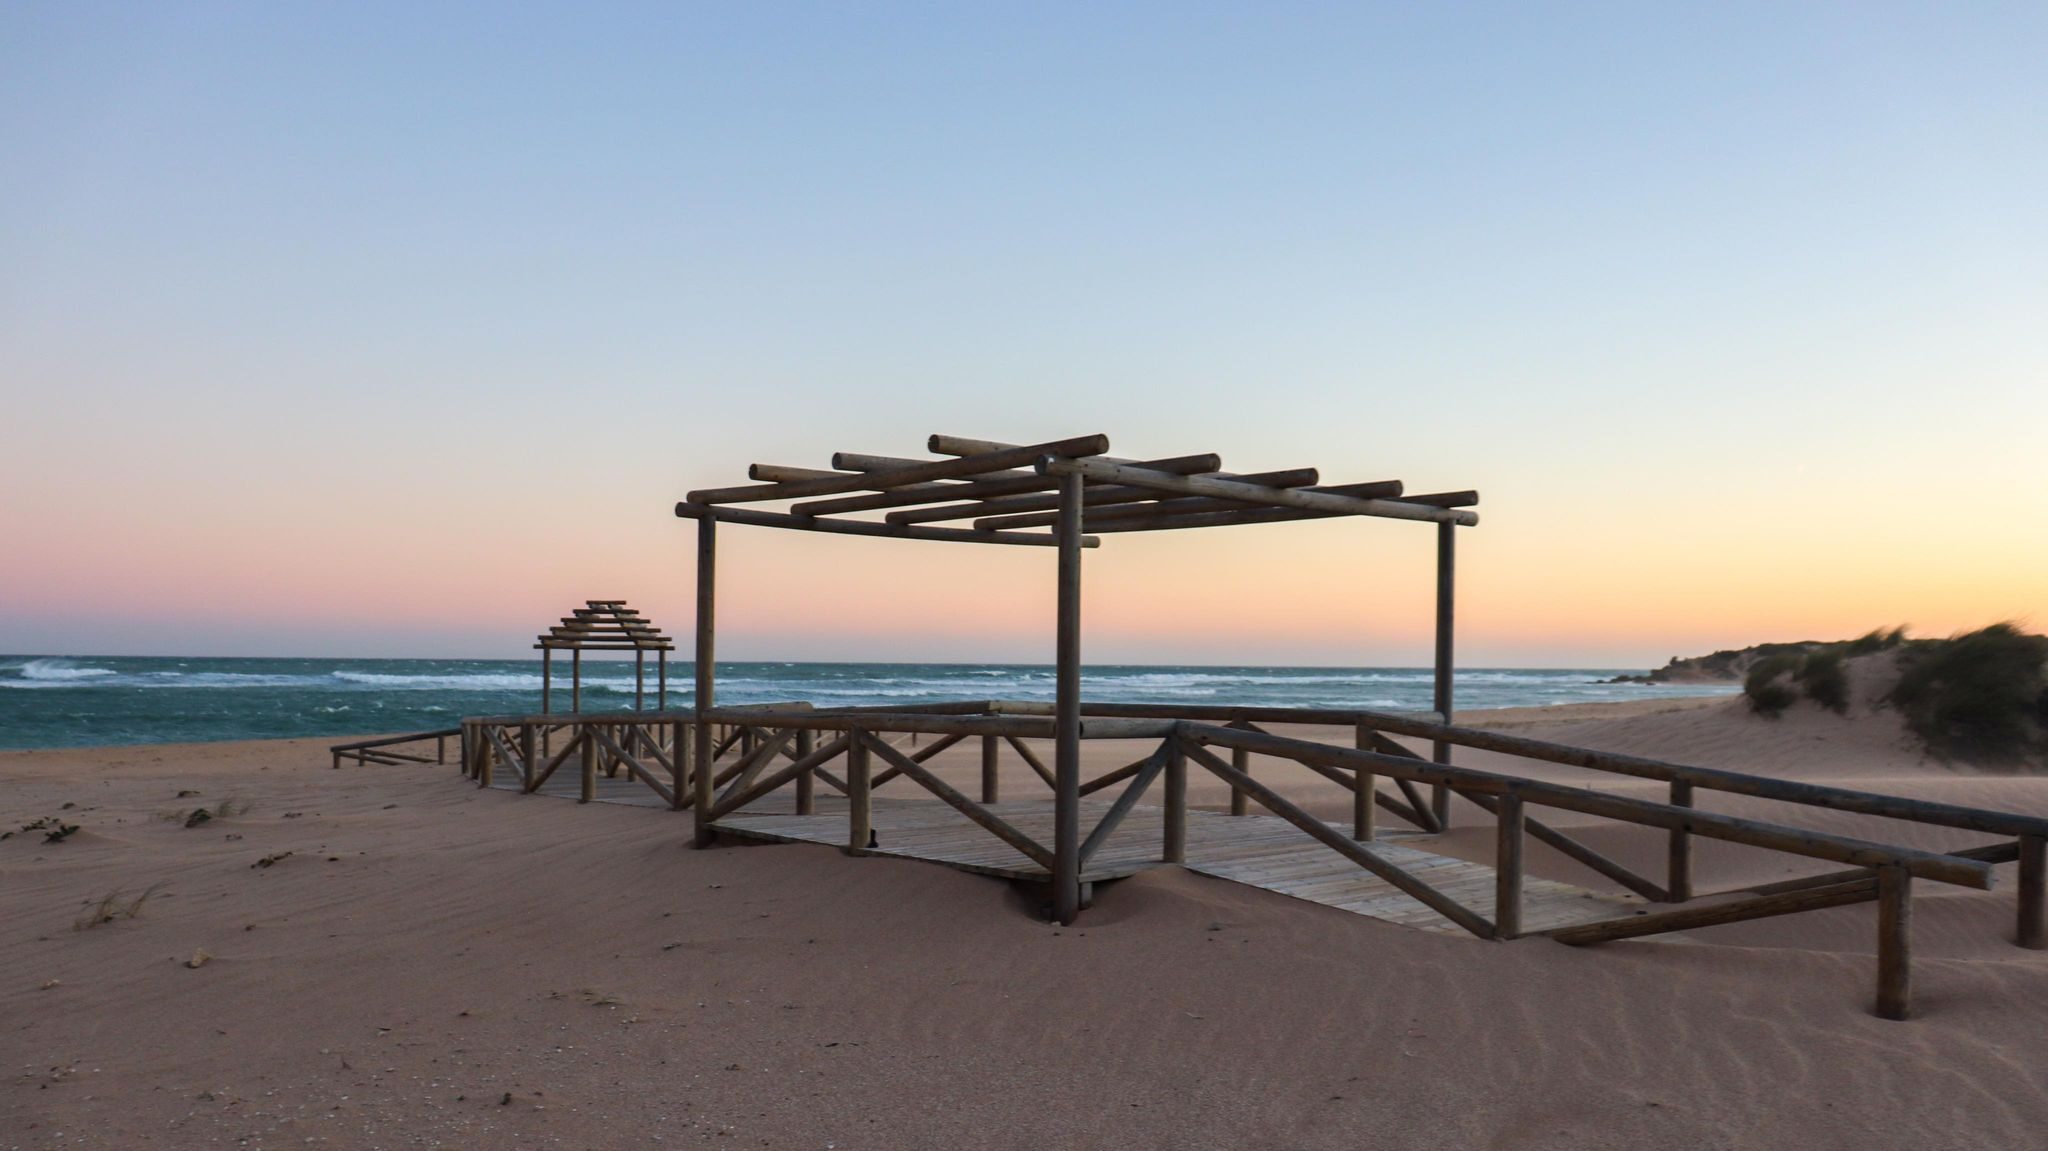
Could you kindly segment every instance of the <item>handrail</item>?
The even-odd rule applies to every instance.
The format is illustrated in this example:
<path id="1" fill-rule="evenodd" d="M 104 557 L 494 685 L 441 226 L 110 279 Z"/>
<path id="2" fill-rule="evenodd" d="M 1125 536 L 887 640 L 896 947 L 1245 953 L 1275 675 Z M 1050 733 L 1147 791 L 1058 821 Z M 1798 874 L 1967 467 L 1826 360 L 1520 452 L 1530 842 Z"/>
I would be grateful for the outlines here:
<path id="1" fill-rule="evenodd" d="M 360 766 L 373 761 L 390 767 L 406 763 L 446 763 L 445 738 L 462 735 L 463 728 L 457 727 L 349 742 L 330 746 L 331 767 L 339 768 L 344 757 L 353 757 Z M 380 750 L 429 739 L 437 740 L 436 753 L 433 758 L 394 751 Z"/>
<path id="2" fill-rule="evenodd" d="M 462 729 L 458 727 L 358 741 L 349 743 L 330 745 L 330 752 L 343 752 L 388 746 L 426 739 L 459 736 Z"/>
<path id="3" fill-rule="evenodd" d="M 1470 768 L 1452 766 L 1228 728 L 1189 723 L 1182 728 L 1189 739 L 1303 762 L 1363 770 L 1487 794 L 1516 796 L 1526 802 L 1717 838 L 1791 853 L 1871 867 L 1891 865 L 1902 866 L 1916 876 L 1983 890 L 1992 890 L 1996 878 L 1991 864 L 1946 854 L 1899 847 L 1644 800 L 1606 794 Z"/>
<path id="4" fill-rule="evenodd" d="M 1084 703 L 1082 713 L 1104 717 L 1363 725 L 1403 735 L 1548 762 L 1831 809 L 2004 835 L 2048 836 L 2048 818 L 1778 779 L 1725 769 L 1692 766 L 1645 757 L 1594 750 L 1467 727 L 1418 720 L 1395 713 L 1355 710 Z"/>

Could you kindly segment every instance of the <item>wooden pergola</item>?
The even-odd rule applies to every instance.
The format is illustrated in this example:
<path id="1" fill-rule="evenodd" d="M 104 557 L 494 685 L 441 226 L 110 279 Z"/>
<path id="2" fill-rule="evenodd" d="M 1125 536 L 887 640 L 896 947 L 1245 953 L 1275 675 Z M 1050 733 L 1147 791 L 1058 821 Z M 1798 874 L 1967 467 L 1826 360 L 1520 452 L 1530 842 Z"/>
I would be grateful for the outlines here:
<path id="1" fill-rule="evenodd" d="M 715 706 L 716 526 L 721 522 L 850 535 L 1055 548 L 1057 553 L 1054 826 L 1051 870 L 1054 914 L 1071 923 L 1080 908 L 1081 666 L 1081 552 L 1108 534 L 1359 516 L 1435 524 L 1437 549 L 1433 707 L 1439 724 L 1449 724 L 1453 705 L 1455 528 L 1477 524 L 1477 492 L 1456 491 L 1411 495 L 1395 480 L 1325 485 L 1314 467 L 1234 475 L 1214 453 L 1135 460 L 1110 457 L 1108 437 L 1099 434 L 1024 446 L 934 434 L 927 445 L 937 460 L 836 453 L 828 470 L 755 463 L 748 472 L 755 484 L 693 491 L 674 508 L 677 516 L 698 521 L 693 762 L 702 766 L 713 762 L 712 725 L 704 714 Z M 697 842 L 703 846 L 712 840 L 712 772 L 701 767 L 692 774 Z M 1448 820 L 1450 788 L 1438 784 L 1430 802 L 1439 825 Z M 1448 763 L 1449 743 L 1436 742 L 1433 760 Z M 738 506 L 787 502 L 783 511 Z"/>
<path id="2" fill-rule="evenodd" d="M 632 651 L 635 656 L 635 711 L 644 709 L 646 652 L 653 651 L 657 657 L 657 711 L 666 709 L 668 653 L 674 649 L 674 642 L 623 600 L 590 600 L 538 637 L 534 647 L 542 652 L 541 713 L 551 712 L 552 658 L 554 650 L 569 650 L 572 664 L 572 713 L 581 713 L 581 678 L 582 656 L 585 651 Z"/>

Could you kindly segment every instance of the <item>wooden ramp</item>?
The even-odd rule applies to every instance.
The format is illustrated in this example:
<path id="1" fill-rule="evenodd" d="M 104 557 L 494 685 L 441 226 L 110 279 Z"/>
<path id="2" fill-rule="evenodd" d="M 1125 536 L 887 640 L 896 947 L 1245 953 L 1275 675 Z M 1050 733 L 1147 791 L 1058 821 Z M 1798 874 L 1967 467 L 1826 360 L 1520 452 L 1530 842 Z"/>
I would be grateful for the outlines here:
<path id="1" fill-rule="evenodd" d="M 667 810 L 670 805 L 666 800 L 628 773 L 621 771 L 616 777 L 599 772 L 596 777 L 594 801 Z M 581 780 L 571 763 L 544 782 L 535 794 L 574 800 L 580 799 Z M 508 773 L 494 777 L 490 785 L 492 789 L 519 792 L 523 786 L 516 773 Z"/>
<path id="2" fill-rule="evenodd" d="M 1274 816 L 1234 816 L 1197 810 L 1188 812 L 1186 869 L 1383 920 L 1449 934 L 1466 934 L 1458 925 Z M 1044 869 L 941 802 L 875 798 L 872 805 L 876 844 L 867 854 L 921 860 L 998 878 L 1044 882 L 1050 878 Z M 1496 876 L 1492 866 L 1436 855 L 1424 849 L 1431 836 L 1395 831 L 1374 842 L 1373 849 L 1384 858 L 1469 906 L 1486 906 L 1492 898 Z M 1566 884 L 1531 878 L 1524 880 L 1524 932 L 1531 933 L 1630 916 L 1644 903 L 1638 897 L 1603 894 Z M 775 842 L 805 842 L 843 846 L 848 832 L 844 799 L 819 797 L 817 814 L 799 815 L 745 809 L 717 821 L 720 833 Z M 1084 884 L 1120 878 L 1157 866 L 1163 828 L 1161 808 L 1138 805 L 1082 869 Z M 1050 799 L 989 805 L 989 809 L 1041 843 L 1053 840 L 1053 809 Z M 1100 818 L 1108 802 L 1083 801 L 1084 826 Z"/>

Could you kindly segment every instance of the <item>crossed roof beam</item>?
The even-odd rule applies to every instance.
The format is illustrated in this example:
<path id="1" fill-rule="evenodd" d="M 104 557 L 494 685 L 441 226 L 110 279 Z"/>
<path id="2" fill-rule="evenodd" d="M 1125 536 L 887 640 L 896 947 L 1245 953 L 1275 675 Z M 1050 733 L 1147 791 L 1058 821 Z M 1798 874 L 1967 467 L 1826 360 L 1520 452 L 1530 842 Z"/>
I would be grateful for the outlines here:
<path id="1" fill-rule="evenodd" d="M 534 648 L 596 650 L 674 650 L 673 640 L 623 600 L 588 600 L 585 607 L 574 609 L 572 614 L 537 637 Z"/>
<path id="2" fill-rule="evenodd" d="M 1134 461 L 1110 456 L 1108 437 L 1096 435 L 1024 445 L 933 434 L 926 447 L 939 459 L 913 459 L 842 452 L 833 455 L 830 470 L 757 463 L 748 470 L 755 484 L 693 491 L 674 509 L 679 517 L 858 535 L 1038 546 L 1056 545 L 1060 480 L 1072 474 L 1083 479 L 1084 546 L 1096 546 L 1102 534 L 1359 516 L 1470 526 L 1478 523 L 1474 490 L 1409 495 L 1399 480 L 1324 485 L 1317 469 L 1308 467 L 1246 474 L 1228 473 L 1215 453 Z M 734 505 L 788 502 L 787 510 L 773 511 Z M 849 517 L 881 511 L 880 519 Z"/>

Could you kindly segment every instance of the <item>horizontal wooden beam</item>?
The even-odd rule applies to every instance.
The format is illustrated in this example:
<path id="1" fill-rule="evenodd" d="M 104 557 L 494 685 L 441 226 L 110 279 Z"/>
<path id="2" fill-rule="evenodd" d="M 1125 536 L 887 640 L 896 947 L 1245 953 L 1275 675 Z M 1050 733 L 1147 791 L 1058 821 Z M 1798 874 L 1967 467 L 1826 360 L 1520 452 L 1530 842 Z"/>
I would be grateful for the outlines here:
<path id="1" fill-rule="evenodd" d="M 1560 942 L 1579 946 L 1669 932 L 1686 930 L 1871 901 L 1879 897 L 1875 876 L 1802 891 L 1748 898 L 1557 929 L 1543 933 Z"/>
<path id="2" fill-rule="evenodd" d="M 850 478 L 853 473 L 788 465 L 783 465 L 755 462 L 748 467 L 748 479 L 761 482 L 785 483 L 826 479 Z"/>
<path id="3" fill-rule="evenodd" d="M 1084 525 L 1090 528 L 1168 519 L 1190 514 L 1276 510 L 1264 505 L 1249 505 L 1240 501 L 1203 497 L 1161 499 L 1158 491 L 1111 486 L 1110 490 L 1143 492 L 1139 497 L 1116 501 L 1118 505 L 1084 513 Z M 1402 488 L 1400 481 L 1390 481 L 1324 486 L 1292 485 L 1242 477 L 1243 482 L 1260 482 L 1272 487 L 1285 487 L 1293 491 L 1324 492 L 1366 499 L 1381 499 L 1400 495 Z M 1011 530 L 1052 525 L 1057 522 L 1058 512 L 1037 512 L 976 519 L 974 525 L 977 530 Z M 1277 509 L 1299 513 L 1301 509 Z M 1306 515 L 1330 515 L 1310 512 Z"/>
<path id="4" fill-rule="evenodd" d="M 1247 505 L 1238 501 L 1205 497 L 1192 497 L 1159 499 L 1155 493 L 1156 502 L 1146 505 L 1109 508 L 1086 518 L 1110 520 L 1214 511 L 1246 510 Z M 1298 485 L 1273 483 L 1267 486 L 1292 488 L 1301 491 L 1324 492 L 1366 499 L 1399 499 L 1405 486 L 1398 480 L 1329 485 L 1325 484 Z"/>
<path id="5" fill-rule="evenodd" d="M 1219 511 L 1179 515 L 1123 519 L 1100 525 L 1087 525 L 1091 533 L 1106 534 L 1151 531 L 1192 529 L 1213 527 L 1350 518 L 1348 513 L 1341 513 L 1283 508 L 1248 508 L 1235 511 Z"/>
<path id="6" fill-rule="evenodd" d="M 831 461 L 834 468 L 844 471 L 881 472 L 935 462 L 928 460 L 847 452 L 835 452 Z M 978 480 L 1021 479 L 1035 473 L 1029 468 L 1005 468 L 960 478 Z"/>
<path id="7" fill-rule="evenodd" d="M 1406 494 L 1399 497 L 1399 502 L 1425 505 L 1442 508 L 1474 507 L 1480 503 L 1480 494 L 1475 490 L 1458 490 L 1432 493 Z"/>
<path id="8" fill-rule="evenodd" d="M 1363 499 L 1327 493 L 1304 491 L 1198 476 L 1179 476 L 1143 468 L 1049 454 L 1038 461 L 1038 470 L 1045 475 L 1078 475 L 1089 481 L 1145 487 L 1178 495 L 1215 497 L 1246 503 L 1355 515 L 1456 524 L 1464 527 L 1478 524 L 1476 513 L 1384 500 Z"/>
<path id="9" fill-rule="evenodd" d="M 887 517 L 891 522 L 923 522 L 1011 514 L 1052 511 L 1058 507 L 1057 493 L 1037 493 L 993 498 L 974 503 L 949 504 L 894 512 Z M 1158 501 L 1166 498 L 1154 490 L 1120 485 L 1084 486 L 1083 503 L 1086 508 Z M 1200 473 L 1281 487 L 1313 486 L 1321 477 L 1315 468 L 1297 468 L 1270 472 L 1241 475 L 1224 472 Z M 1181 474 L 1197 474 L 1158 466 L 1163 460 L 1138 465 Z"/>
<path id="10" fill-rule="evenodd" d="M 705 505 L 684 502 L 676 504 L 675 513 L 680 518 L 711 519 L 734 523 L 828 533 L 937 541 L 1036 546 L 1056 546 L 1057 540 L 1051 533 L 983 532 L 966 529 L 938 528 L 824 518 Z M 1100 541 L 1090 536 L 1082 538 L 1082 547 L 1097 547 Z"/>
<path id="11" fill-rule="evenodd" d="M 650 639 L 644 643 L 632 643 L 610 639 L 544 639 L 531 647 L 537 651 L 546 647 L 551 651 L 674 651 L 676 645 L 665 639 L 656 643 Z"/>
<path id="12" fill-rule="evenodd" d="M 824 515 L 930 503 L 935 500 L 960 501 L 1047 491 L 1056 485 L 1056 480 L 1034 474 L 1028 477 L 1012 479 L 974 480 L 946 487 L 935 495 L 933 488 L 907 488 L 794 505 L 791 510 L 801 514 Z M 1183 474 L 1215 471 L 1221 460 L 1212 454 L 1178 457 L 1145 461 L 1145 465 L 1161 471 Z M 892 515 L 891 522 L 912 522 Z"/>
<path id="13" fill-rule="evenodd" d="M 462 727 L 432 730 L 431 731 L 350 742 L 330 746 L 329 751 L 350 751 L 367 748 L 383 747 L 434 738 L 442 738 L 462 735 Z"/>
<path id="14" fill-rule="evenodd" d="M 1109 449 L 1108 436 L 1094 435 L 1014 448 L 1003 452 L 926 462 L 886 470 L 807 480 L 692 491 L 684 503 L 702 505 L 799 499 L 866 490 L 886 490 L 911 484 L 950 479 L 1030 465 L 1043 456 L 1064 457 L 1101 455 Z"/>

